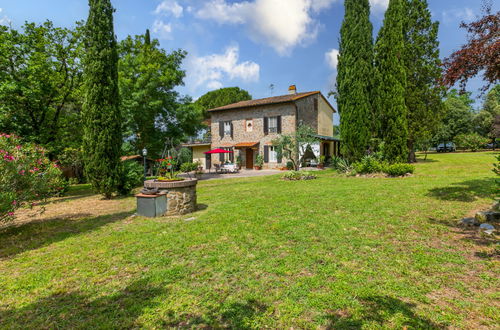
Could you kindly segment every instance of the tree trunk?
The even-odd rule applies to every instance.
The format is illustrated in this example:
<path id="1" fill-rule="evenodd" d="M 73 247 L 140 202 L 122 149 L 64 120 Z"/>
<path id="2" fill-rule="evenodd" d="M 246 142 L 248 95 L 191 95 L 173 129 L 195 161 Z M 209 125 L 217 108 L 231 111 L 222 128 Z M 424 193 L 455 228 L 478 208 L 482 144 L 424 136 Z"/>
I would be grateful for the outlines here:
<path id="1" fill-rule="evenodd" d="M 408 143 L 408 151 L 409 149 L 408 158 L 408 162 L 411 163 L 417 163 L 416 156 L 414 148 L 414 142 L 413 140 L 409 140 Z"/>

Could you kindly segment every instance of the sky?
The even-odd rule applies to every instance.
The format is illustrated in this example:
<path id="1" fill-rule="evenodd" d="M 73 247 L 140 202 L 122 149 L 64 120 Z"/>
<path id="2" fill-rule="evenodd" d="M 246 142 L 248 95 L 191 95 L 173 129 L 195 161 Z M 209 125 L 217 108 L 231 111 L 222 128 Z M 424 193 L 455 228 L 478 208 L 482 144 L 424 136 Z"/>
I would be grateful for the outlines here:
<path id="1" fill-rule="evenodd" d="M 286 94 L 289 86 L 295 84 L 299 92 L 320 90 L 326 97 L 334 85 L 336 73 L 339 33 L 344 13 L 343 0 L 250 0 L 242 1 L 219 0 L 111 0 L 116 10 L 114 21 L 116 34 L 119 41 L 129 35 L 143 34 L 149 28 L 153 37 L 159 39 L 161 47 L 169 51 L 182 48 L 188 52 L 182 68 L 186 71 L 185 85 L 178 88 L 179 93 L 197 98 L 207 92 L 218 88 L 237 86 L 246 90 L 255 98 Z M 85 20 L 88 14 L 88 0 L 0 0 L 0 24 L 9 24 L 18 30 L 25 21 L 40 23 L 48 19 L 57 26 L 72 27 L 77 20 Z M 466 32 L 458 27 L 461 21 L 469 22 L 481 16 L 481 0 L 428 0 L 433 19 L 440 22 L 439 37 L 441 58 L 447 57 L 466 42 Z M 388 0 L 371 0 L 371 20 L 374 27 L 374 38 L 381 25 Z M 468 88 L 475 96 L 479 96 L 479 89 L 484 82 L 478 77 L 469 83 Z M 493 11 L 499 11 L 500 1 L 493 1 Z M 477 98 L 476 107 L 482 102 Z M 335 105 L 333 96 L 330 101 Z"/>

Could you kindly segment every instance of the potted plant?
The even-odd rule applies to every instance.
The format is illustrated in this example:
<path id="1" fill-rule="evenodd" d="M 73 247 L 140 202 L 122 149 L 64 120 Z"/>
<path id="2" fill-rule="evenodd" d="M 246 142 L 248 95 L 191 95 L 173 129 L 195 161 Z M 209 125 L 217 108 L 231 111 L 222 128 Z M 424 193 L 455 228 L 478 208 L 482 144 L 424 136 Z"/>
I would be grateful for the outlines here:
<path id="1" fill-rule="evenodd" d="M 317 167 L 319 169 L 324 169 L 325 161 L 326 157 L 323 155 L 322 154 L 319 158 L 319 161 Z"/>
<path id="2" fill-rule="evenodd" d="M 177 162 L 176 159 L 171 156 L 165 157 L 167 158 L 157 160 L 158 163 L 159 161 L 158 173 L 159 171 L 159 177 L 155 180 L 162 182 L 175 181 L 179 181 L 184 180 L 184 178 L 178 177 L 175 168 L 177 166 Z"/>
<path id="3" fill-rule="evenodd" d="M 254 168 L 256 170 L 261 170 L 264 162 L 264 160 L 261 154 L 259 154 L 256 156 L 256 160 Z"/>
<path id="4" fill-rule="evenodd" d="M 236 159 L 236 164 L 238 169 L 242 169 L 241 168 L 242 161 L 241 156 L 237 156 Z"/>

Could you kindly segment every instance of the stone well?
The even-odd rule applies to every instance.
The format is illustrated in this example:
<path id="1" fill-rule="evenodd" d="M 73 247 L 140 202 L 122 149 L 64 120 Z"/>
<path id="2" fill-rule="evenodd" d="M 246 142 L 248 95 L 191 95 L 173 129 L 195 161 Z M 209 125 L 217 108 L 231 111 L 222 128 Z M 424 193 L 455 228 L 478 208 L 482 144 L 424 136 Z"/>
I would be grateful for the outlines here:
<path id="1" fill-rule="evenodd" d="M 157 188 L 161 191 L 163 190 L 167 192 L 167 210 L 165 215 L 169 216 L 176 215 L 181 215 L 195 211 L 197 203 L 196 187 L 198 179 L 187 179 L 180 181 L 175 181 L 165 182 L 153 180 L 146 180 L 143 187 L 150 188 Z"/>

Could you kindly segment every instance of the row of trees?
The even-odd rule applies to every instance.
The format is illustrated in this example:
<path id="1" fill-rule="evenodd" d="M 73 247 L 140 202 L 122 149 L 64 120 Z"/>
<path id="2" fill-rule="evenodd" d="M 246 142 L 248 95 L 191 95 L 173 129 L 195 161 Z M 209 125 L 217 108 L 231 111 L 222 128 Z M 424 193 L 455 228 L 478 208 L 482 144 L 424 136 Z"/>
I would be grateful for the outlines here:
<path id="1" fill-rule="evenodd" d="M 34 142 L 46 148 L 51 158 L 57 160 L 66 148 L 78 149 L 82 145 L 84 120 L 82 112 L 86 94 L 84 87 L 85 82 L 84 72 L 85 58 L 90 58 L 88 51 L 93 49 L 88 43 L 84 43 L 86 30 L 90 35 L 95 28 L 79 21 L 73 29 L 55 27 L 51 21 L 42 24 L 26 23 L 20 31 L 0 25 L 0 131 L 15 133 L 28 142 Z M 117 88 L 115 92 L 117 105 L 120 109 L 121 135 L 125 141 L 124 152 L 136 153 L 146 146 L 153 156 L 161 153 L 166 138 L 181 139 L 185 136 L 194 134 L 200 126 L 202 118 L 202 108 L 193 104 L 191 98 L 180 96 L 174 89 L 183 83 L 185 72 L 179 68 L 187 53 L 181 50 L 175 50 L 169 53 L 159 47 L 158 40 L 149 38 L 149 32 L 144 35 L 130 36 L 119 42 L 115 40 L 116 64 Z"/>
<path id="2" fill-rule="evenodd" d="M 374 43 L 372 37 L 372 26 L 369 19 L 370 9 L 368 0 L 345 0 L 345 15 L 341 30 L 340 49 L 337 82 L 337 97 L 343 143 L 342 152 L 349 160 L 359 160 L 369 148 L 377 148 L 382 141 L 384 157 L 390 162 L 407 161 L 414 162 L 417 144 L 452 141 L 457 135 L 473 133 L 492 139 L 498 136 L 493 124 L 500 114 L 494 104 L 498 99 L 498 91 L 495 87 L 487 96 L 483 110 L 478 113 L 473 112 L 469 94 L 458 95 L 455 90 L 446 94 L 446 88 L 460 81 L 462 94 L 467 80 L 483 71 L 486 84 L 484 91 L 499 81 L 498 64 L 500 13 L 492 14 L 490 7 L 485 6 L 485 16 L 475 22 L 460 25 L 469 33 L 469 42 L 442 63 L 439 58 L 438 22 L 433 22 L 426 0 L 390 0 L 383 24 Z"/>
<path id="3" fill-rule="evenodd" d="M 415 159 L 411 152 L 417 140 L 435 126 L 441 115 L 443 108 L 441 102 L 443 90 L 438 84 L 441 74 L 437 36 L 439 23 L 431 21 L 431 14 L 425 0 L 391 0 L 385 15 L 384 21 L 374 44 L 372 36 L 372 25 L 369 19 L 370 9 L 368 0 L 345 0 L 345 15 L 341 30 L 340 49 L 337 82 L 337 96 L 339 112 L 341 117 L 340 126 L 343 141 L 342 152 L 350 160 L 358 160 L 365 154 L 368 147 L 375 145 L 374 141 L 384 141 L 384 156 L 388 162 L 399 162 Z"/>

